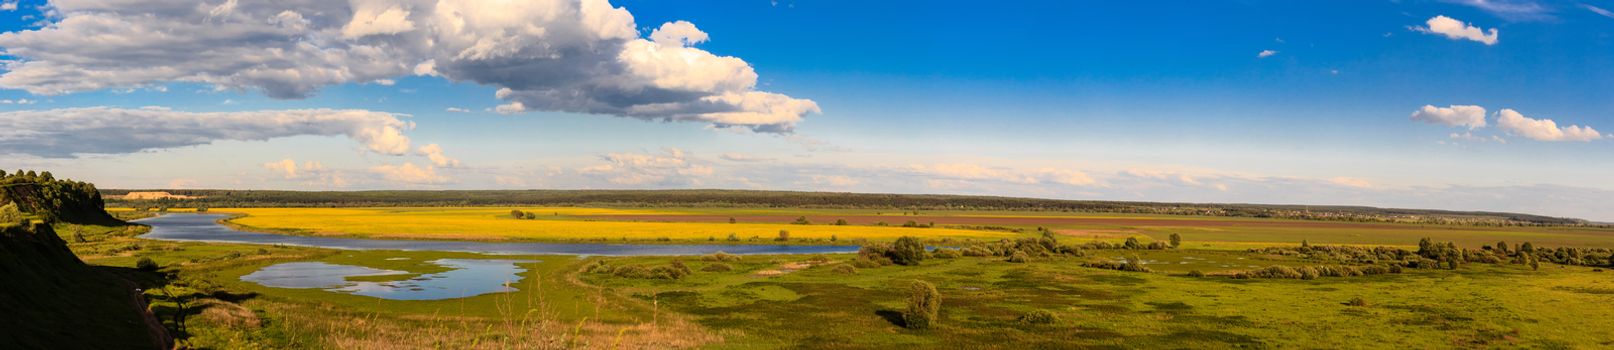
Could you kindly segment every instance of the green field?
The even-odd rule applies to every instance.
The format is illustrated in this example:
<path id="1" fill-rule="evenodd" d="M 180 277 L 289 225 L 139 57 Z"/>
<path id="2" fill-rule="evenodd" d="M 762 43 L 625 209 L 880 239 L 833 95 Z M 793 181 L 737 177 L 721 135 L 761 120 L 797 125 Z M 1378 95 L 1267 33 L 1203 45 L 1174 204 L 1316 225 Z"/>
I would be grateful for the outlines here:
<path id="1" fill-rule="evenodd" d="M 843 271 L 858 255 L 800 256 L 747 256 L 725 263 L 729 271 L 703 271 L 715 262 L 696 257 L 677 258 L 694 272 L 679 279 L 654 279 L 588 271 L 613 271 L 593 265 L 667 267 L 674 257 L 489 256 L 464 253 L 329 250 L 309 248 L 149 241 L 128 237 L 143 230 L 138 226 L 63 226 L 59 233 L 78 232 L 88 241 L 70 245 L 91 264 L 129 267 L 142 256 L 156 260 L 171 274 L 166 287 L 146 291 L 167 324 L 178 314 L 184 321 L 182 343 L 197 348 L 333 347 L 338 348 L 843 348 L 1215 348 L 1376 348 L 1390 343 L 1412 348 L 1596 348 L 1614 346 L 1608 315 L 1614 311 L 1614 274 L 1596 266 L 1469 262 L 1454 270 L 1424 268 L 1391 274 L 1307 279 L 1234 279 L 1228 275 L 1274 266 L 1373 265 L 1283 254 L 1250 252 L 1244 248 L 1309 244 L 1391 245 L 1414 250 L 1420 237 L 1454 241 L 1465 250 L 1500 240 L 1539 246 L 1608 247 L 1608 231 L 1583 228 L 1458 226 L 1334 223 L 1322 228 L 1309 221 L 1125 214 L 1064 214 L 1013 212 L 885 212 L 880 210 L 676 208 L 636 209 L 572 208 L 542 220 L 509 219 L 508 208 L 298 209 L 279 213 L 316 213 L 325 218 L 353 213 L 372 223 L 424 215 L 480 222 L 489 228 L 550 222 L 657 227 L 680 217 L 709 227 L 706 216 L 735 217 L 739 225 L 905 230 L 919 237 L 945 229 L 999 234 L 1006 239 L 1037 239 L 1040 226 L 1063 244 L 1164 240 L 1173 232 L 1185 237 L 1178 249 L 1082 249 L 1080 256 L 1034 256 L 1022 264 L 997 256 L 932 257 L 915 266 L 894 265 Z M 530 259 L 514 292 L 434 301 L 398 301 L 311 289 L 272 288 L 240 280 L 241 276 L 278 262 L 316 261 L 410 272 L 410 276 L 354 277 L 349 280 L 388 280 L 442 271 L 443 267 L 422 262 L 440 258 Z M 916 279 L 935 284 L 943 299 L 938 326 L 927 330 L 904 329 L 902 317 L 909 284 Z M 890 217 L 892 223 L 918 217 L 959 223 L 927 228 L 881 227 L 859 222 L 841 226 L 819 224 L 833 217 Z M 1153 272 L 1127 272 L 1081 266 L 1085 263 L 1124 261 L 1133 256 Z M 1035 312 L 1054 316 L 1050 323 L 1027 323 L 1020 318 Z M 808 216 L 814 225 L 792 225 L 768 220 Z M 1585 264 L 1604 264 L 1601 250 L 1585 250 Z M 957 237 L 930 236 L 932 243 Z"/>

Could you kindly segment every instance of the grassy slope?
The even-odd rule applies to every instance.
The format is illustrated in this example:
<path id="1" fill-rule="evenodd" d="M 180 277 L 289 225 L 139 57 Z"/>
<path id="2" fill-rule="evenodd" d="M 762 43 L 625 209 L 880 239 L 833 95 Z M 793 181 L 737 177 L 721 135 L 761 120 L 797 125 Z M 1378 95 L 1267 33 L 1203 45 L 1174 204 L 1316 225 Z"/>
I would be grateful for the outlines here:
<path id="1" fill-rule="evenodd" d="M 136 272 L 112 268 L 88 266 L 79 261 L 48 226 L 42 226 L 35 233 L 18 226 L 0 229 L 0 303 L 0 344 L 0 348 L 103 349 L 110 348 L 154 348 L 159 346 L 141 315 L 141 305 L 137 304 L 133 291 L 135 284 L 126 282 L 124 277 L 140 275 Z"/>

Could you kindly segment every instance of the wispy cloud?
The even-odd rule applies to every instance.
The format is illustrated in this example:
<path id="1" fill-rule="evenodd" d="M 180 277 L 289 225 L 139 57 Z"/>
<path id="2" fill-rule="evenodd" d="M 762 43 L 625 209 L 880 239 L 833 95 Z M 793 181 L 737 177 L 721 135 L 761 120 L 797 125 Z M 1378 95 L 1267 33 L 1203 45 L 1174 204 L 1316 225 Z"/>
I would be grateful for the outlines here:
<path id="1" fill-rule="evenodd" d="M 413 128 L 413 123 L 401 120 L 393 114 L 364 110 L 344 110 L 322 109 L 245 111 L 237 112 L 182 112 L 160 107 L 129 109 L 109 107 L 75 108 L 0 112 L 0 152 L 58 158 L 74 157 L 79 154 L 122 154 L 148 150 L 203 145 L 225 140 L 242 141 L 261 141 L 275 138 L 306 135 L 325 136 L 344 136 L 358 142 L 370 151 L 381 154 L 404 155 L 410 150 L 410 139 L 403 133 Z"/>
<path id="2" fill-rule="evenodd" d="M 1530 0 L 1447 0 L 1457 3 L 1477 8 L 1500 18 L 1510 21 L 1525 21 L 1548 20 L 1554 18 L 1552 9 L 1542 3 Z"/>
<path id="3" fill-rule="evenodd" d="M 1603 16 L 1603 17 L 1614 18 L 1614 12 L 1612 12 L 1603 8 L 1588 4 L 1581 3 L 1580 6 L 1596 14 Z"/>

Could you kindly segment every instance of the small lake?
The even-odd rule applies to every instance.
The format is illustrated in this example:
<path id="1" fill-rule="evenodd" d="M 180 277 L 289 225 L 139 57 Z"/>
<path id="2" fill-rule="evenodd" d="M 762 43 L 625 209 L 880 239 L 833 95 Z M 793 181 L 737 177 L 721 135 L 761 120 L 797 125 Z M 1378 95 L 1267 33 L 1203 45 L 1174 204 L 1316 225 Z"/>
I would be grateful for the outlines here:
<path id="1" fill-rule="evenodd" d="M 349 277 L 363 277 L 405 275 L 409 272 L 318 262 L 296 262 L 271 265 L 240 278 L 245 281 L 276 288 L 316 288 L 332 292 L 345 293 L 394 300 L 440 300 L 514 291 L 522 279 L 519 274 L 527 270 L 517 264 L 537 262 L 527 260 L 460 259 L 440 259 L 429 262 L 450 269 L 444 272 L 419 275 L 411 278 L 381 281 L 350 281 Z"/>
<path id="2" fill-rule="evenodd" d="M 442 240 L 409 240 L 346 238 L 274 234 L 240 231 L 222 225 L 216 222 L 229 216 L 221 214 L 186 214 L 172 213 L 133 221 L 153 227 L 150 232 L 139 237 L 160 240 L 285 245 L 354 250 L 389 250 L 463 252 L 499 255 L 664 256 L 710 254 L 721 251 L 732 254 L 790 254 L 849 253 L 858 251 L 858 246 L 794 245 L 739 245 L 635 244 L 563 243 L 456 241 Z"/>

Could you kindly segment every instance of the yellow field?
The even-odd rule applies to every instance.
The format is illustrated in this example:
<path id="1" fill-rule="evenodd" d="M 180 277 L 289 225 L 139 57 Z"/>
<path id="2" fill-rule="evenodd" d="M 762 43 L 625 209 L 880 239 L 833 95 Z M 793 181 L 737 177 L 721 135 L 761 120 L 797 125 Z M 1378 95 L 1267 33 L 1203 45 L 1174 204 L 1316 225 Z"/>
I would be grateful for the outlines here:
<path id="1" fill-rule="evenodd" d="M 791 239 L 827 239 L 833 236 L 841 240 L 859 239 L 890 240 L 903 236 L 917 236 L 929 238 L 992 239 L 1011 237 L 1013 233 L 939 228 L 915 228 L 863 226 L 802 225 L 750 223 L 676 223 L 654 222 L 588 221 L 567 217 L 571 215 L 661 215 L 669 213 L 653 210 L 559 207 L 530 207 L 523 208 L 213 208 L 212 213 L 237 213 L 247 215 L 229 221 L 234 224 L 250 229 L 332 235 L 345 235 L 384 238 L 503 240 L 508 239 L 549 240 L 656 240 L 662 238 L 674 240 L 723 240 L 732 232 L 744 241 L 754 236 L 771 242 L 782 230 L 788 230 Z M 538 220 L 517 220 L 509 216 L 511 209 L 517 209 L 538 214 Z"/>

